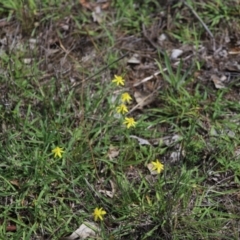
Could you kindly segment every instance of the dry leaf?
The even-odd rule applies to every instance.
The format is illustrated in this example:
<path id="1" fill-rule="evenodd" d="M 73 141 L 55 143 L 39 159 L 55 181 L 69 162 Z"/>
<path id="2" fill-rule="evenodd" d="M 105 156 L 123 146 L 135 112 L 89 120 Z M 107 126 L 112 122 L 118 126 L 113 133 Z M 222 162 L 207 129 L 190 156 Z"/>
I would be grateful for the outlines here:
<path id="1" fill-rule="evenodd" d="M 88 9 L 92 10 L 92 4 L 87 0 L 79 0 L 80 4 L 84 7 Z"/>
<path id="2" fill-rule="evenodd" d="M 153 170 L 154 167 L 152 163 L 148 163 L 150 164 L 147 164 L 147 168 L 148 168 L 151 174 L 152 175 L 156 175 L 159 173 L 155 170 Z"/>
<path id="3" fill-rule="evenodd" d="M 99 190 L 99 193 L 102 193 L 107 196 L 111 198 L 113 198 L 114 194 L 113 192 L 106 190 Z"/>
<path id="4" fill-rule="evenodd" d="M 86 222 L 82 224 L 81 225 L 77 230 L 73 232 L 70 236 L 61 238 L 60 240 L 70 240 L 81 239 L 85 239 L 89 237 L 96 237 L 96 233 L 100 231 L 100 230 L 95 223 L 91 222 Z"/>
<path id="5" fill-rule="evenodd" d="M 137 139 L 140 145 L 151 145 L 151 144 L 148 140 L 132 135 L 130 135 L 130 139 L 131 138 Z"/>
<path id="6" fill-rule="evenodd" d="M 215 87 L 218 89 L 222 89 L 227 87 L 222 83 L 222 82 L 218 76 L 214 74 L 214 75 L 211 76 L 212 82 L 213 80 Z"/>
<path id="7" fill-rule="evenodd" d="M 171 163 L 175 163 L 179 161 L 180 161 L 182 154 L 181 150 L 172 152 L 171 153 L 169 157 L 169 159 Z"/>
<path id="8" fill-rule="evenodd" d="M 237 159 L 238 158 L 240 157 L 240 146 L 239 146 L 235 149 L 234 154 Z"/>
<path id="9" fill-rule="evenodd" d="M 166 146 L 170 147 L 176 144 L 176 143 L 181 141 L 182 139 L 182 137 L 180 135 L 176 134 L 172 136 L 166 136 L 162 138 L 159 139 L 160 144 L 166 145 Z"/>
<path id="10" fill-rule="evenodd" d="M 178 57 L 182 55 L 183 51 L 184 50 L 177 49 L 173 49 L 171 55 L 171 59 L 174 60 L 178 58 Z"/>
<path id="11" fill-rule="evenodd" d="M 11 180 L 10 183 L 15 186 L 20 187 L 19 182 L 16 180 Z"/>
<path id="12" fill-rule="evenodd" d="M 102 3 L 101 9 L 104 10 L 108 8 L 110 4 L 110 2 L 111 1 L 107 2 L 103 4 Z"/>
<path id="13" fill-rule="evenodd" d="M 93 21 L 99 23 L 99 25 L 102 21 L 102 19 L 103 13 L 102 15 L 101 7 L 100 6 L 96 6 L 93 12 L 92 13 Z"/>
<path id="14" fill-rule="evenodd" d="M 31 64 L 34 60 L 34 58 L 24 58 L 23 61 L 23 63 L 27 65 Z"/>
<path id="15" fill-rule="evenodd" d="M 228 53 L 228 54 L 233 55 L 240 54 L 240 47 L 233 47 L 235 48 L 231 48 Z"/>
<path id="16" fill-rule="evenodd" d="M 9 225 L 7 226 L 6 227 L 6 231 L 9 232 L 15 232 L 17 229 L 16 225 Z"/>
<path id="17" fill-rule="evenodd" d="M 150 94 L 144 92 L 136 91 L 135 90 L 134 97 L 135 99 L 138 104 L 138 109 L 142 109 L 144 106 L 148 105 L 154 101 L 156 97 L 157 96 L 152 93 Z"/>
<path id="18" fill-rule="evenodd" d="M 116 157 L 119 155 L 119 151 L 118 147 L 117 147 L 110 145 L 109 149 L 107 154 L 110 160 L 114 160 L 112 159 Z"/>
<path id="19" fill-rule="evenodd" d="M 167 40 L 167 35 L 163 33 L 158 37 L 158 41 L 160 44 L 166 40 Z"/>
<path id="20" fill-rule="evenodd" d="M 116 184 L 111 180 L 110 179 L 110 183 L 112 190 L 113 191 L 105 190 L 101 190 L 101 188 L 98 192 L 102 193 L 111 198 L 113 198 L 116 192 Z"/>
<path id="21" fill-rule="evenodd" d="M 133 54 L 131 58 L 127 61 L 127 63 L 132 64 L 140 64 L 141 62 L 139 59 L 139 54 Z"/>

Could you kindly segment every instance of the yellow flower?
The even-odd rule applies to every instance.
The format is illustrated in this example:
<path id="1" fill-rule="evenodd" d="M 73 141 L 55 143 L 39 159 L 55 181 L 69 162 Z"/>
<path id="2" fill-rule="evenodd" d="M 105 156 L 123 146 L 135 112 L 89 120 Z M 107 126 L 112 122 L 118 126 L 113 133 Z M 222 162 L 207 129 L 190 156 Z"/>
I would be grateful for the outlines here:
<path id="1" fill-rule="evenodd" d="M 93 211 L 94 221 L 97 221 L 99 218 L 102 222 L 103 219 L 103 216 L 106 215 L 106 211 L 101 208 L 95 208 L 94 213 Z"/>
<path id="2" fill-rule="evenodd" d="M 123 114 L 128 112 L 128 110 L 125 104 L 120 104 L 122 105 L 119 105 L 116 109 L 118 113 L 122 113 Z"/>
<path id="3" fill-rule="evenodd" d="M 114 79 L 112 81 L 114 84 L 115 82 L 117 86 L 121 85 L 124 86 L 124 84 L 125 80 L 120 76 L 114 75 Z"/>
<path id="4" fill-rule="evenodd" d="M 162 172 L 164 168 L 164 165 L 160 162 L 159 162 L 158 158 L 155 162 L 153 161 L 151 162 L 153 166 L 152 170 L 156 170 L 158 174 L 159 173 Z"/>
<path id="5" fill-rule="evenodd" d="M 64 153 L 63 148 L 57 147 L 55 147 L 52 151 L 53 154 L 54 152 L 54 157 L 58 157 L 61 158 L 62 156 L 63 151 Z"/>
<path id="6" fill-rule="evenodd" d="M 126 117 L 124 123 L 125 125 L 126 123 L 127 128 L 134 127 L 136 126 L 136 122 L 135 122 L 134 118 L 130 118 Z"/>
<path id="7" fill-rule="evenodd" d="M 129 95 L 130 94 L 126 92 L 127 93 L 124 93 L 121 95 L 121 99 L 123 103 L 125 102 L 130 103 L 130 102 L 132 99 L 133 98 Z"/>

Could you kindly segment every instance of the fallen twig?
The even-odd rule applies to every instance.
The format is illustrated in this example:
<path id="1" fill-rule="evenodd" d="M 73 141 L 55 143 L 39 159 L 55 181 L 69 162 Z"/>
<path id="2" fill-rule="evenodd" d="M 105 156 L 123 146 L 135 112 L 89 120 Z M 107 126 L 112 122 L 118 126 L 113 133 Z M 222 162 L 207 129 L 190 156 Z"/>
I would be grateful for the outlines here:
<path id="1" fill-rule="evenodd" d="M 142 104 L 147 101 L 154 96 L 156 92 L 160 89 L 161 86 L 160 86 L 147 96 L 144 98 L 143 98 L 141 102 L 140 102 L 136 105 L 128 112 L 127 113 L 126 115 L 128 115 L 137 109 L 141 109 L 141 106 L 143 106 L 146 104 Z"/>
<path id="2" fill-rule="evenodd" d="M 140 85 L 152 79 L 158 75 L 162 73 L 162 71 L 158 71 L 154 73 L 154 74 L 143 79 L 141 81 L 134 84 L 132 85 L 135 87 Z M 173 66 L 177 66 L 180 62 L 181 61 L 178 61 L 174 63 Z M 185 61 L 191 57 L 192 56 L 187 56 L 187 57 L 182 60 Z M 168 69 L 166 68 L 164 68 L 163 71 L 164 72 Z"/>

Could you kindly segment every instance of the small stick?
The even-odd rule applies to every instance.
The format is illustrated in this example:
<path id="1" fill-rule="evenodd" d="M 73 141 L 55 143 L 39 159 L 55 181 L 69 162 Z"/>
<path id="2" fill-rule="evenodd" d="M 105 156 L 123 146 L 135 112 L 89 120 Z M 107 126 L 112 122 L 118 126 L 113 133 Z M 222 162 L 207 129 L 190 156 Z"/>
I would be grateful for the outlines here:
<path id="1" fill-rule="evenodd" d="M 162 73 L 162 71 L 158 71 L 154 73 L 154 74 L 143 79 L 141 81 L 134 84 L 132 85 L 135 87 L 140 85 L 152 79 L 161 73 Z M 177 61 L 177 62 L 172 65 L 178 65 L 180 62 L 181 61 Z M 168 69 L 166 68 L 164 68 L 163 71 L 164 72 Z"/>
<path id="2" fill-rule="evenodd" d="M 163 72 L 159 71 L 158 71 L 154 73 L 154 74 L 143 79 L 141 81 L 134 84 L 132 85 L 135 87 L 140 85 L 152 79 Z M 174 63 L 173 66 L 177 66 L 180 62 L 181 61 L 178 61 Z M 188 56 L 187 57 L 182 60 L 185 61 L 191 57 L 190 55 Z M 163 71 L 164 72 L 168 69 L 166 68 L 164 68 Z"/>
<path id="3" fill-rule="evenodd" d="M 145 78 L 139 82 L 138 82 L 132 85 L 135 87 L 141 85 L 141 84 L 146 82 L 152 79 L 161 73 L 161 71 L 158 71 L 156 72 L 152 75 L 148 77 Z M 167 70 L 168 69 L 163 69 L 163 71 Z"/>
<path id="4" fill-rule="evenodd" d="M 153 95 L 157 92 L 158 89 L 159 91 L 159 88 L 155 90 L 150 94 L 144 98 L 143 98 L 141 102 L 140 102 L 136 105 L 128 112 L 127 113 L 126 115 L 128 115 L 137 109 L 142 106 L 142 104 L 150 98 L 154 96 Z"/>

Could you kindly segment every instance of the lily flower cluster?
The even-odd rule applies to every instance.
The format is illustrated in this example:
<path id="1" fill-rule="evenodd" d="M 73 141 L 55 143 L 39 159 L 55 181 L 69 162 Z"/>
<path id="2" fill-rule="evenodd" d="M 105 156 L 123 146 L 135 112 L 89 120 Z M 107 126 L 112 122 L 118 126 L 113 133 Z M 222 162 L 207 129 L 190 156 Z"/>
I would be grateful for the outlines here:
<path id="1" fill-rule="evenodd" d="M 116 111 L 121 114 L 123 115 L 127 113 L 128 113 L 127 103 L 128 104 L 131 102 L 132 98 L 127 91 L 121 94 L 121 103 L 120 105 L 116 107 Z M 100 208 L 96 207 L 93 212 L 92 215 L 94 219 L 94 221 L 99 221 L 97 220 L 103 221 L 104 216 L 108 213 L 101 207 Z M 158 159 L 155 161 L 151 161 L 151 166 L 152 170 L 157 172 L 157 174 L 159 174 L 164 170 L 164 166 Z M 52 154 L 54 154 L 54 158 L 62 158 L 64 152 L 65 152 L 62 147 L 57 146 L 53 149 L 52 150 Z M 127 128 L 135 127 L 137 123 L 134 119 L 133 117 L 125 117 L 123 124 L 125 124 Z M 115 75 L 113 80 L 111 81 L 114 83 L 118 86 L 124 86 L 125 82 L 125 80 L 120 76 Z"/>
<path id="2" fill-rule="evenodd" d="M 116 111 L 119 113 L 123 115 L 129 112 L 126 104 L 128 104 L 131 102 L 132 98 L 129 94 L 130 93 L 124 92 L 126 93 L 122 93 L 121 98 L 121 103 L 120 105 L 116 107 Z M 157 172 L 159 175 L 164 169 L 164 165 L 157 159 L 156 161 L 152 161 L 151 163 L 152 167 L 152 170 Z M 136 125 L 136 121 L 131 117 L 125 117 L 125 121 L 123 122 L 126 126 L 128 128 L 137 126 Z M 115 75 L 113 80 L 111 81 L 114 83 L 118 86 L 123 86 L 125 85 L 125 81 L 121 76 Z"/>
<path id="3" fill-rule="evenodd" d="M 117 113 L 119 113 L 123 115 L 127 113 L 128 113 L 127 103 L 128 105 L 131 102 L 132 98 L 129 94 L 128 92 L 124 92 L 126 93 L 122 93 L 121 98 L 121 104 L 118 106 L 116 108 Z M 125 117 L 123 124 L 125 124 L 127 128 L 135 127 L 136 126 L 136 122 L 133 117 Z M 114 83 L 118 86 L 124 86 L 125 84 L 125 80 L 120 76 L 115 75 L 113 80 L 111 81 Z"/>

